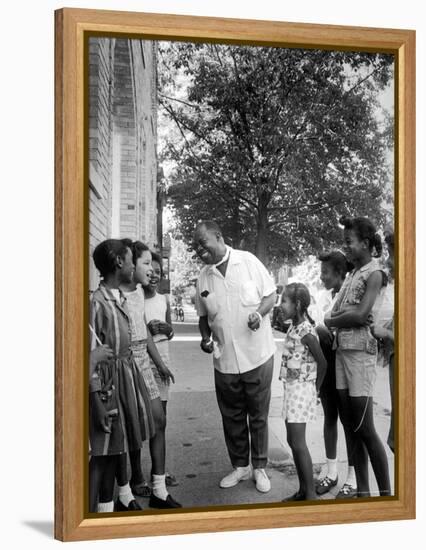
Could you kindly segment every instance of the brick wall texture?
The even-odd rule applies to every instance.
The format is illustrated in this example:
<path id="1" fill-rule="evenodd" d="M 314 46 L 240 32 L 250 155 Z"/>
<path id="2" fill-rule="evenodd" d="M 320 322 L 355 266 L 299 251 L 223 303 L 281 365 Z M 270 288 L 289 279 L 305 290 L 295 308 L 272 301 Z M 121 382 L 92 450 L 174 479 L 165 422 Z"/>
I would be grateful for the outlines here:
<path id="1" fill-rule="evenodd" d="M 98 276 L 91 259 L 92 251 L 98 243 L 107 238 L 124 238 L 139 239 L 153 247 L 157 239 L 157 159 L 156 148 L 157 134 L 156 65 L 156 43 L 149 41 L 118 39 L 91 38 L 89 45 L 89 275 L 89 286 L 91 291 L 98 285 Z"/>

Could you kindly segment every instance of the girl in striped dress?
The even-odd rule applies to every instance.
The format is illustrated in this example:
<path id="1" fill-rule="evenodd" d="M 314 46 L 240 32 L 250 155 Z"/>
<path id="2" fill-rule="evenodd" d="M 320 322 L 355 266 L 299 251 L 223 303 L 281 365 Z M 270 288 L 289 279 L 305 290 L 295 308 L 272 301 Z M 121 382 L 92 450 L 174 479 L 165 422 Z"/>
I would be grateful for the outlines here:
<path id="1" fill-rule="evenodd" d="M 131 336 L 129 312 L 123 295 L 118 285 L 132 281 L 134 269 L 132 253 L 129 247 L 121 240 L 109 239 L 99 244 L 95 249 L 93 255 L 94 262 L 102 278 L 99 288 L 93 294 L 90 307 L 90 323 L 93 349 L 100 344 L 110 347 L 114 355 L 112 359 L 98 362 L 96 368 L 90 378 L 89 425 L 90 452 L 89 477 L 89 511 L 94 512 L 110 512 L 114 510 L 113 496 L 115 477 L 123 468 L 126 463 L 126 453 L 141 449 L 143 441 L 150 438 L 155 431 L 149 395 L 143 378 L 139 376 L 138 369 L 130 350 Z M 121 506 L 131 510 L 140 509 L 132 494 L 127 480 L 118 478 L 118 493 Z"/>
<path id="2" fill-rule="evenodd" d="M 131 349 L 141 376 L 144 380 L 150 396 L 155 426 L 155 434 L 150 440 L 150 453 L 152 461 L 152 491 L 149 502 L 150 507 L 164 509 L 182 507 L 168 492 L 166 487 L 165 464 L 166 445 L 165 440 L 165 431 L 166 421 L 160 398 L 160 393 L 151 368 L 150 355 L 162 378 L 168 383 L 175 380 L 173 375 L 160 356 L 145 323 L 145 304 L 144 293 L 141 285 L 148 284 L 152 273 L 151 254 L 148 247 L 139 240 L 132 244 L 133 258 L 135 270 L 133 281 L 123 284 L 121 288 L 126 298 L 130 313 L 132 337 Z M 131 485 L 134 494 L 143 496 L 147 496 L 143 491 L 149 488 L 145 482 L 141 466 L 141 451 L 138 449 L 130 453 L 132 470 Z"/>

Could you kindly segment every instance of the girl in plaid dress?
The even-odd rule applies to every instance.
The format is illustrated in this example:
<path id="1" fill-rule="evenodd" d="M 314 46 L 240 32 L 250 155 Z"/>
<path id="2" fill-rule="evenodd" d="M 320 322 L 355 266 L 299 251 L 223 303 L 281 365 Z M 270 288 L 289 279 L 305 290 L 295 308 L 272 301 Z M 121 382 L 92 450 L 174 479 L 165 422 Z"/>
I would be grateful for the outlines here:
<path id="1" fill-rule="evenodd" d="M 284 318 L 292 322 L 286 334 L 284 346 L 280 376 L 284 385 L 284 400 L 283 415 L 285 419 L 287 434 L 287 440 L 292 451 L 295 465 L 299 479 L 299 490 L 283 501 L 315 500 L 316 496 L 313 474 L 312 461 L 306 442 L 306 423 L 315 420 L 316 412 L 317 396 L 327 368 L 327 364 L 321 349 L 312 321 L 307 311 L 310 304 L 310 295 L 306 286 L 300 283 L 293 283 L 286 286 L 282 298 L 281 306 Z"/>

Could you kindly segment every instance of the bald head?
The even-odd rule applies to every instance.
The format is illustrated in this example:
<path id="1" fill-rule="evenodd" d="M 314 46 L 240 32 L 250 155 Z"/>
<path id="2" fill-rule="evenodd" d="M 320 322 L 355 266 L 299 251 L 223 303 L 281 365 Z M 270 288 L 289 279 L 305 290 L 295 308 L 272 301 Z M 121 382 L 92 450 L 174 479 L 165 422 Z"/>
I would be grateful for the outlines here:
<path id="1" fill-rule="evenodd" d="M 196 225 L 195 232 L 196 232 L 201 228 L 203 228 L 208 231 L 219 234 L 222 236 L 222 232 L 220 227 L 219 226 L 215 221 L 211 220 L 203 220 Z"/>

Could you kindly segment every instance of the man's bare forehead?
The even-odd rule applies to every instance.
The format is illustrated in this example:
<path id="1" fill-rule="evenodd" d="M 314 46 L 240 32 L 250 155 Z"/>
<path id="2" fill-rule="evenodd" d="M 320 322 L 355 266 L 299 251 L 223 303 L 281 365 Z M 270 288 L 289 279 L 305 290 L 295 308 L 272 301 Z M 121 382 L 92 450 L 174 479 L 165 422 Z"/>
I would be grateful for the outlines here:
<path id="1" fill-rule="evenodd" d="M 194 233 L 194 240 L 198 240 L 204 238 L 208 236 L 215 236 L 219 233 L 216 233 L 218 232 L 211 229 L 207 229 L 205 226 L 201 226 L 197 228 L 196 229 Z"/>

